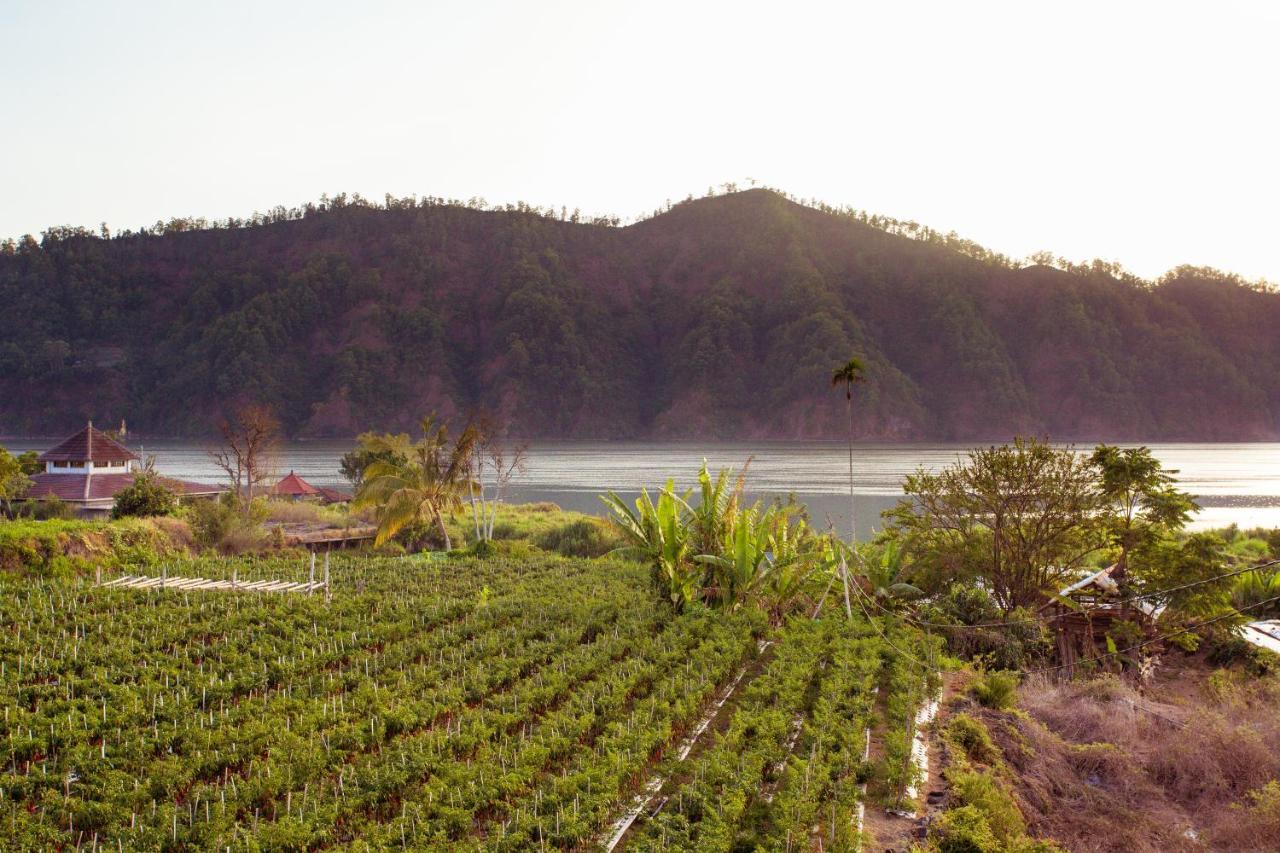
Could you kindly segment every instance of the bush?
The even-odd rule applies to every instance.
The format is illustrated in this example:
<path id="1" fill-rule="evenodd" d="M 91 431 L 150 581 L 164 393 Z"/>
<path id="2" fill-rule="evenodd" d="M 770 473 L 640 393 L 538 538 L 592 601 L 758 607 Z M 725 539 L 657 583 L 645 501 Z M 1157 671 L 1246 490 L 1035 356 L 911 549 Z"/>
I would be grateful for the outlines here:
<path id="1" fill-rule="evenodd" d="M 55 497 L 46 499 L 27 501 L 19 513 L 20 517 L 36 520 L 73 520 L 76 516 L 75 509 L 70 504 Z"/>
<path id="2" fill-rule="evenodd" d="M 136 475 L 134 482 L 116 495 L 112 513 L 112 518 L 167 516 L 173 513 L 178 503 L 173 492 L 160 483 L 153 473 L 147 472 Z"/>
<path id="3" fill-rule="evenodd" d="M 954 716 L 947 725 L 947 736 L 952 743 L 966 754 L 970 760 L 988 764 L 998 760 L 1000 754 L 983 722 L 965 714 L 961 713 Z"/>
<path id="4" fill-rule="evenodd" d="M 1012 671 L 1002 670 L 993 670 L 989 671 L 980 671 L 970 686 L 970 690 L 979 703 L 988 708 L 1003 710 L 1012 707 L 1018 684 L 1018 674 Z"/>
<path id="5" fill-rule="evenodd" d="M 187 515 L 195 542 L 202 547 L 209 548 L 216 547 L 230 532 L 237 522 L 236 510 L 229 501 L 219 500 L 197 500 L 188 507 Z"/>
<path id="6" fill-rule="evenodd" d="M 259 549 L 263 543 L 263 533 L 260 526 L 267 512 L 265 501 L 254 500 L 248 520 L 244 518 L 241 501 L 234 495 L 229 493 L 215 500 L 202 500 L 194 502 L 188 509 L 188 519 L 195 542 L 205 548 L 215 548 L 224 553 L 235 555 Z"/>
<path id="7" fill-rule="evenodd" d="M 546 531 L 536 539 L 535 544 L 541 549 L 558 553 L 564 556 L 589 558 L 603 556 L 623 544 L 618 538 L 616 533 L 605 523 L 599 520 L 583 518 Z"/>
<path id="8" fill-rule="evenodd" d="M 1022 836 L 1025 832 L 1025 822 L 1012 794 L 991 773 L 974 771 L 952 773 L 949 779 L 952 794 L 961 805 L 976 808 L 993 835 L 1002 842 L 1008 842 Z"/>
<path id="9" fill-rule="evenodd" d="M 988 853 L 999 850 L 1001 846 L 991 829 L 983 813 L 974 806 L 962 806 L 945 812 L 939 820 L 936 829 L 936 849 L 941 853 Z"/>

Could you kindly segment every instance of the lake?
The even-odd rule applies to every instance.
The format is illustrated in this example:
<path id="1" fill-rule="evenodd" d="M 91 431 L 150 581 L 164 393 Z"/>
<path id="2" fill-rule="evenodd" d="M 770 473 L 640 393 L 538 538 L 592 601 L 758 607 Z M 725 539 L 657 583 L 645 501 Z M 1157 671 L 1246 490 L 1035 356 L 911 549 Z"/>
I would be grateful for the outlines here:
<path id="1" fill-rule="evenodd" d="M 751 459 L 747 482 L 751 496 L 769 497 L 793 494 L 809 506 L 812 521 L 821 526 L 829 521 L 843 530 L 848 524 L 847 446 L 837 442 L 678 443 L 565 441 L 535 443 L 530 447 L 527 470 L 512 487 L 513 501 L 553 501 L 565 508 L 593 513 L 603 511 L 597 495 L 611 489 L 629 497 L 674 478 L 679 487 L 691 486 L 704 457 L 714 469 L 727 466 L 738 468 Z M 1165 443 L 1148 445 L 1167 468 L 1177 469 L 1181 486 L 1197 496 L 1203 508 L 1193 521 L 1196 528 L 1224 526 L 1233 522 L 1243 527 L 1280 527 L 1280 443 Z M 869 444 L 855 444 L 854 475 L 859 534 L 865 536 L 881 525 L 880 513 L 897 502 L 903 477 L 918 467 L 936 469 L 962 458 L 970 444 Z M 345 439 L 290 442 L 282 448 L 275 465 L 282 475 L 292 470 L 316 485 L 346 486 L 338 471 L 338 460 L 353 444 Z M 158 470 L 173 477 L 212 482 L 222 478 L 200 442 L 173 440 L 129 441 L 131 447 L 156 457 Z M 6 439 L 2 443 L 13 452 L 44 449 L 55 443 L 47 439 Z"/>

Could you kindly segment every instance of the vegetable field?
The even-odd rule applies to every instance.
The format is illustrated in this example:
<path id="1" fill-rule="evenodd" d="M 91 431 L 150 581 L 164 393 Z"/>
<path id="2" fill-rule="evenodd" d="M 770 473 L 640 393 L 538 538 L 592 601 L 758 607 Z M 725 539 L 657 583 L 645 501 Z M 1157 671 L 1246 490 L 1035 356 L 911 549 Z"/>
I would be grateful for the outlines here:
<path id="1" fill-rule="evenodd" d="M 900 719 L 922 701 L 922 676 L 905 660 L 917 639 L 827 610 L 820 620 L 796 619 L 773 629 L 759 611 L 715 612 L 697 608 L 677 616 L 653 600 L 647 567 L 632 562 L 535 556 L 514 560 L 337 557 L 333 564 L 333 596 L 94 588 L 89 582 L 0 575 L 0 847 L 7 849 L 494 849 L 844 849 L 855 848 L 858 793 L 871 770 L 863 763 L 864 731 L 879 715 Z M 180 567 L 182 575 L 305 580 L 301 561 L 200 561 Z M 886 766 L 894 766 L 893 744 L 886 738 Z"/>

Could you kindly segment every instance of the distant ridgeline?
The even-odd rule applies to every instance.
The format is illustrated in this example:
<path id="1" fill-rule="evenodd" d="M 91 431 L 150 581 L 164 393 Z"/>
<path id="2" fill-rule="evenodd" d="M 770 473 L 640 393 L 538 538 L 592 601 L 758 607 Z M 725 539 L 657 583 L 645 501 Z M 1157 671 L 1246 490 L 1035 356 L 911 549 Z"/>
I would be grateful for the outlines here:
<path id="1" fill-rule="evenodd" d="M 404 429 L 433 409 L 446 417 L 479 408 L 502 411 L 526 437 L 779 438 L 843 436 L 843 396 L 828 386 L 832 367 L 862 353 L 870 378 L 855 409 L 860 437 L 975 440 L 1024 433 L 1063 439 L 1276 439 L 1280 427 L 1280 295 L 1212 271 L 1182 268 L 1151 284 L 1107 267 L 1022 266 L 967 242 L 904 223 L 799 205 L 772 191 L 752 190 L 684 202 L 628 227 L 524 208 L 388 200 L 387 207 L 343 199 L 217 228 L 180 220 L 144 233 L 107 237 L 61 228 L 0 250 L 0 433 L 58 434 L 94 418 L 154 434 L 203 436 L 229 401 L 272 403 L 293 436 L 350 435 L 367 428 Z"/>

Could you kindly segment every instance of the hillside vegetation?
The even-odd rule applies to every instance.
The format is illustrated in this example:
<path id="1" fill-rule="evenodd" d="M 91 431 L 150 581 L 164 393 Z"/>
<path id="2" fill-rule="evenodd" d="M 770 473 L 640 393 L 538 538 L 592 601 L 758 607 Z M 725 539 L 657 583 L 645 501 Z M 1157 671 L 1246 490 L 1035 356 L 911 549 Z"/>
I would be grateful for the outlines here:
<path id="1" fill-rule="evenodd" d="M 827 387 L 829 368 L 855 352 L 864 354 L 871 381 L 857 412 L 859 436 L 898 439 L 976 439 L 1042 432 L 1057 438 L 1258 439 L 1280 436 L 1280 296 L 1210 271 L 1182 268 L 1152 285 L 1108 267 L 1022 267 L 970 244 L 897 223 L 802 206 L 770 191 L 756 190 L 685 202 L 630 227 L 555 217 L 525 208 L 499 211 L 457 204 L 389 200 L 386 207 L 339 200 L 216 229 L 186 221 L 110 238 L 58 228 L 0 251 L 0 433 L 56 433 L 95 415 L 152 433 L 202 435 L 232 399 L 271 403 L 292 435 L 351 435 L 369 427 L 405 429 L 425 410 L 449 416 L 477 408 L 501 411 L 529 437 L 834 437 L 843 435 L 843 410 Z"/>

